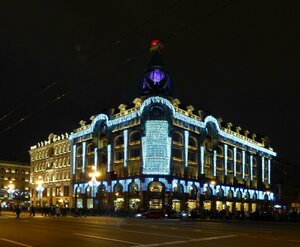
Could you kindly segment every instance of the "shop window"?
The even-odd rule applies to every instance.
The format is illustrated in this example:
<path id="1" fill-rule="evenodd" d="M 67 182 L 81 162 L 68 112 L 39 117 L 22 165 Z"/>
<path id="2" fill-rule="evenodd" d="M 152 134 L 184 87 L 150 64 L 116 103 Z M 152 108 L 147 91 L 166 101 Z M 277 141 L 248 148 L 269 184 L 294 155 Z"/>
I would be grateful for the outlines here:
<path id="1" fill-rule="evenodd" d="M 162 183 L 158 182 L 151 182 L 149 186 L 150 193 L 151 192 L 162 192 L 163 188 L 163 187 Z"/>
<path id="2" fill-rule="evenodd" d="M 129 187 L 129 192 L 132 194 L 138 194 L 139 192 L 139 188 L 137 183 L 134 182 L 130 184 Z"/>

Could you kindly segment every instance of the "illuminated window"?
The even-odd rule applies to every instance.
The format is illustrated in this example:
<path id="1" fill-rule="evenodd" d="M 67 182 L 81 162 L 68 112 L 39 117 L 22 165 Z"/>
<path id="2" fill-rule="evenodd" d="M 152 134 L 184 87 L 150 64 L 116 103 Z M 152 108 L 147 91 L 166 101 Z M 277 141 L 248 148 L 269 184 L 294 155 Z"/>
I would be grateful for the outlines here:
<path id="1" fill-rule="evenodd" d="M 162 183 L 158 182 L 154 181 L 156 182 L 151 182 L 148 187 L 150 192 L 161 192 L 163 191 L 163 187 Z"/>

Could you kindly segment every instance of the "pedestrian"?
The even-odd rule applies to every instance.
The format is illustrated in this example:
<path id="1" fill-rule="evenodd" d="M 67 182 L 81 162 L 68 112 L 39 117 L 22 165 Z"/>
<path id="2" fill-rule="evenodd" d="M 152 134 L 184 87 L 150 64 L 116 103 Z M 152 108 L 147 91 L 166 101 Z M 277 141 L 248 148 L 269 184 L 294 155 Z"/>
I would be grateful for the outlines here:
<path id="1" fill-rule="evenodd" d="M 30 212 L 29 216 L 35 216 L 35 209 L 33 205 L 31 205 L 30 208 Z"/>
<path id="2" fill-rule="evenodd" d="M 21 211 L 19 206 L 17 205 L 15 210 L 16 214 L 16 219 L 19 219 L 20 221 L 20 215 Z"/>

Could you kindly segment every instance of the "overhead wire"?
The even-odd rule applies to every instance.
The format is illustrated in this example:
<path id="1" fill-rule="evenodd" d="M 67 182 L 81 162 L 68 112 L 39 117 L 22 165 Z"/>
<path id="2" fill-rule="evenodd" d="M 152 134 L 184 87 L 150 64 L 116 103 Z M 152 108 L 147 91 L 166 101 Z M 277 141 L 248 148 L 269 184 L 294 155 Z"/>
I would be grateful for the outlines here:
<path id="1" fill-rule="evenodd" d="M 142 23 L 132 29 L 122 36 L 121 38 L 116 40 L 112 46 L 107 47 L 104 51 L 108 51 L 113 49 L 117 47 L 122 41 L 124 39 L 132 33 L 136 32 L 149 23 L 165 13 L 170 10 L 177 6 L 180 3 L 184 1 L 182 0 L 178 0 L 157 12 L 152 16 L 147 19 Z M 18 120 L 14 123 L 1 132 L 0 131 L 0 135 L 6 132 L 12 128 L 19 124 L 31 116 L 36 112 L 45 107 L 43 106 L 44 107 L 39 107 L 35 110 Z M 20 107 L 22 105 L 29 101 L 32 98 L 31 97 L 27 98 L 10 111 L 6 114 L 0 118 L 0 122 L 2 121 L 17 111 Z M 40 91 L 38 94 L 39 95 L 43 93 L 59 82 L 60 81 L 55 81 Z M 95 58 L 95 57 L 99 55 L 96 51 L 96 53 L 84 62 L 88 62 Z M 73 71 L 75 71 L 79 68 L 75 67 Z M 103 49 L 101 49 L 101 53 L 103 53 Z"/>

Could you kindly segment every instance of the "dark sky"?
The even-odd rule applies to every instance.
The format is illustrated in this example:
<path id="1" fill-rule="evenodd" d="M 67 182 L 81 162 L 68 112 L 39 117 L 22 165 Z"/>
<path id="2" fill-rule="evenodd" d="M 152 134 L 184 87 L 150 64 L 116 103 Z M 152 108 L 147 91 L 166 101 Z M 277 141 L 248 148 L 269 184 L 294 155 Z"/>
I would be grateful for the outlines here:
<path id="1" fill-rule="evenodd" d="M 165 44 L 163 55 L 166 66 L 171 75 L 175 96 L 185 105 L 192 104 L 195 108 L 209 111 L 215 116 L 255 133 L 267 136 L 271 139 L 271 145 L 280 157 L 296 163 L 299 150 L 299 128 L 300 28 L 300 0 L 280 1 L 276 0 L 252 1 L 248 0 L 232 1 L 228 0 L 182 1 L 171 0 L 165 1 L 146 1 L 141 0 L 125 1 L 9 1 L 2 0 L 0 4 L 0 136 L 1 143 L 0 159 L 28 161 L 28 149 L 39 141 L 46 140 L 51 132 L 59 134 L 72 131 L 79 126 L 79 122 L 106 109 L 130 102 L 139 95 L 139 83 L 143 72 L 150 58 L 148 48 L 150 40 L 158 38 Z"/>

